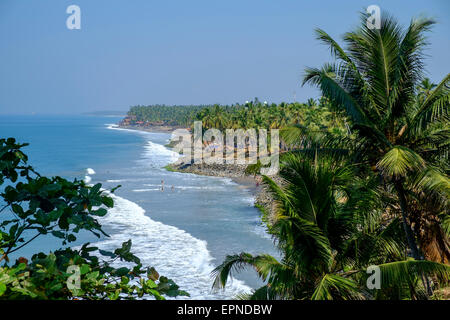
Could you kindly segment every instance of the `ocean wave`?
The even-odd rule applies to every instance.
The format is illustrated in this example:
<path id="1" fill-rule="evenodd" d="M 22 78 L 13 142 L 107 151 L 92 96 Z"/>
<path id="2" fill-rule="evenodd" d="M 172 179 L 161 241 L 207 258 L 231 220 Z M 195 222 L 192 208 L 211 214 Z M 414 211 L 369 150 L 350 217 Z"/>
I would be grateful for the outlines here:
<path id="1" fill-rule="evenodd" d="M 251 289 L 242 281 L 234 279 L 226 289 L 215 292 L 211 290 L 212 283 L 211 272 L 214 268 L 212 263 L 213 259 L 208 250 L 206 241 L 199 240 L 188 233 L 175 227 L 158 222 L 145 215 L 145 210 L 136 203 L 112 194 L 115 204 L 114 208 L 110 209 L 105 217 L 100 219 L 101 223 L 113 229 L 118 228 L 121 232 L 112 232 L 110 237 L 95 244 L 104 250 L 111 250 L 120 247 L 121 243 L 131 238 L 133 243 L 132 250 L 134 254 L 140 258 L 143 265 L 153 266 L 162 274 L 172 279 L 183 289 L 190 293 L 190 299 L 230 299 L 241 293 L 248 293 Z"/>
<path id="2" fill-rule="evenodd" d="M 160 188 L 147 188 L 145 189 L 134 189 L 131 191 L 136 192 L 144 192 L 155 191 L 159 191 L 162 189 Z"/>
<path id="3" fill-rule="evenodd" d="M 222 191 L 227 189 L 223 186 L 176 186 L 173 188 L 177 189 L 186 190 L 203 190 L 218 191 Z"/>
<path id="4" fill-rule="evenodd" d="M 130 132 L 145 135 L 153 135 L 156 133 L 141 130 L 131 129 L 122 128 L 120 127 L 116 124 L 105 124 L 107 128 L 107 129 L 114 130 Z"/>
<path id="5" fill-rule="evenodd" d="M 249 205 L 254 206 L 255 202 L 255 197 L 253 196 L 246 196 L 248 197 L 243 197 L 241 198 L 242 202 L 243 202 Z"/>
<path id="6" fill-rule="evenodd" d="M 196 238 L 187 232 L 178 228 L 155 221 L 145 214 L 145 210 L 134 202 L 112 194 L 115 203 L 114 208 L 108 210 L 108 214 L 99 221 L 106 227 L 111 228 L 110 236 L 95 245 L 109 251 L 121 246 L 121 243 L 131 238 L 133 243 L 132 252 L 139 257 L 144 266 L 154 266 L 161 274 L 174 280 L 182 288 L 190 293 L 190 299 L 230 299 L 241 293 L 247 293 L 252 290 L 245 282 L 235 279 L 227 285 L 226 289 L 215 292 L 211 291 L 212 283 L 211 272 L 214 268 L 213 258 L 208 250 L 207 242 Z M 210 181 L 211 177 L 205 178 L 190 174 L 161 171 L 164 166 L 177 160 L 181 156 L 162 145 L 146 139 L 140 159 L 136 160 L 138 166 L 145 174 L 146 178 L 128 177 L 114 177 L 106 182 L 114 183 L 129 182 L 140 182 L 129 191 L 136 192 L 154 192 L 159 191 L 161 186 L 158 182 L 165 174 L 173 176 L 180 175 L 174 188 L 183 190 L 192 189 L 196 190 L 209 189 L 225 189 L 227 184 L 236 184 L 230 179 L 223 179 L 224 183 L 217 186 L 202 185 L 202 179 Z M 138 131 L 120 128 L 110 125 L 109 129 L 147 133 Z M 191 186 L 191 180 L 201 185 Z"/>
<path id="7" fill-rule="evenodd" d="M 95 170 L 91 168 L 87 168 L 86 171 L 86 172 L 88 175 L 92 175 L 96 174 Z"/>
<path id="8" fill-rule="evenodd" d="M 144 147 L 144 151 L 142 154 L 140 162 L 152 168 L 161 168 L 168 164 L 176 161 L 180 156 L 179 154 L 175 152 L 170 150 L 162 145 L 148 140 Z"/>

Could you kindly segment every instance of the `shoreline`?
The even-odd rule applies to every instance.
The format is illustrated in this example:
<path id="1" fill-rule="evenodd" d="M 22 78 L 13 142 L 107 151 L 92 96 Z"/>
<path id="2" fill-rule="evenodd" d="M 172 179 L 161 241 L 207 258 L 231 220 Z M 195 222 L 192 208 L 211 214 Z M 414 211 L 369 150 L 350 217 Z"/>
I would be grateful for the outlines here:
<path id="1" fill-rule="evenodd" d="M 138 126 L 129 126 L 117 125 L 118 128 L 132 130 L 148 132 L 155 133 L 173 133 L 171 132 L 177 129 L 186 129 L 186 128 L 179 126 L 150 126 L 146 127 Z"/>
<path id="2" fill-rule="evenodd" d="M 254 205 L 263 215 L 264 211 L 268 214 L 269 220 L 273 221 L 274 215 L 274 211 L 273 198 L 265 186 L 261 182 L 262 180 L 260 175 L 245 174 L 246 165 L 204 164 L 182 164 L 170 163 L 165 168 L 166 170 L 184 173 L 190 173 L 198 175 L 229 178 L 239 186 L 239 188 L 247 189 L 254 198 Z M 118 125 L 118 128 L 155 133 L 170 133 L 174 130 L 182 128 L 178 126 L 151 126 L 147 127 L 133 126 L 124 126 Z M 170 149 L 170 146 L 166 145 L 165 147 Z"/>

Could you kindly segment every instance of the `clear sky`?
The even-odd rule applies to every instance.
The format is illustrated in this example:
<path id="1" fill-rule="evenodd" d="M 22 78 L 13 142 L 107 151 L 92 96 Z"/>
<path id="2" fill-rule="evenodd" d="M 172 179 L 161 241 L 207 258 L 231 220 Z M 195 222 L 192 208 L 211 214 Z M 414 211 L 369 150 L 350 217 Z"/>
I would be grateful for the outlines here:
<path id="1" fill-rule="evenodd" d="M 313 28 L 321 27 L 337 39 L 359 23 L 358 12 L 375 3 L 395 16 L 405 26 L 412 17 L 422 15 L 436 18 L 439 22 L 430 35 L 431 46 L 428 52 L 427 69 L 429 77 L 436 82 L 450 71 L 450 0 L 389 0 L 385 1 L 287 0 L 209 0 L 205 1 L 141 0 L 0 0 L 0 113 L 77 113 L 101 110 L 128 110 L 129 105 L 144 104 L 206 104 L 215 103 L 228 104 L 258 98 L 269 102 L 292 101 L 296 91 L 296 101 L 304 101 L 311 97 L 317 98 L 320 92 L 310 87 L 300 87 L 300 80 L 305 66 L 320 66 L 331 59 L 328 49 L 315 40 Z M 67 8 L 71 3 L 81 7 L 81 30 L 70 30 L 66 28 Z"/>

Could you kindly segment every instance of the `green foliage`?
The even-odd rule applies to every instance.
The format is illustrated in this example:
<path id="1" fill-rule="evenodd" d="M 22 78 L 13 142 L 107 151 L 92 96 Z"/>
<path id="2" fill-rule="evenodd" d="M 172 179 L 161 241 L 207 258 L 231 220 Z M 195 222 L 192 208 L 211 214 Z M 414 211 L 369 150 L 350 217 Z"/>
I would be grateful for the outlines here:
<path id="1" fill-rule="evenodd" d="M 405 253 L 406 245 L 401 225 L 397 219 L 385 219 L 384 215 L 390 206 L 390 200 L 386 199 L 382 189 L 377 185 L 376 176 L 366 179 L 357 176 L 355 167 L 345 162 L 337 161 L 328 157 L 315 157 L 311 159 L 308 155 L 290 154 L 282 158 L 280 176 L 284 180 L 282 187 L 268 177 L 264 177 L 265 183 L 272 192 L 277 208 L 275 221 L 269 228 L 282 255 L 280 261 L 268 255 L 253 255 L 246 253 L 228 256 L 212 273 L 215 277 L 214 288 L 224 287 L 234 272 L 238 272 L 247 267 L 252 267 L 266 284 L 244 298 L 253 299 L 310 299 L 314 300 L 383 299 L 416 299 L 426 297 L 420 293 L 426 291 L 422 276 L 433 277 L 435 284 L 447 284 L 450 276 L 450 267 L 444 264 L 428 261 L 409 260 Z M 372 265 L 378 265 L 381 270 L 381 290 L 369 290 L 366 286 L 367 275 L 365 270 Z"/>
<path id="2" fill-rule="evenodd" d="M 139 121 L 155 123 L 162 125 L 177 126 L 188 127 L 192 125 L 192 120 L 199 111 L 210 106 L 177 106 L 155 105 L 149 106 L 132 106 L 127 114 L 130 117 L 136 117 L 130 124 L 135 124 Z"/>
<path id="3" fill-rule="evenodd" d="M 410 171 L 419 171 L 424 168 L 425 163 L 423 159 L 417 154 L 413 151 L 405 147 L 399 146 L 395 146 L 383 156 L 383 158 L 379 161 L 377 165 L 379 169 L 383 171 L 387 176 L 405 176 Z"/>
<path id="4" fill-rule="evenodd" d="M 282 128 L 288 126 L 301 125 L 312 131 L 324 130 L 338 134 L 345 132 L 345 121 L 342 117 L 341 113 L 330 110 L 327 106 L 329 102 L 325 99 L 320 99 L 319 103 L 311 99 L 308 104 L 300 103 L 291 103 L 271 104 L 261 103 L 256 99 L 245 104 L 224 105 L 182 106 L 162 106 L 158 105 L 150 106 L 139 106 L 131 107 L 127 115 L 136 119 L 131 123 L 134 124 L 139 121 L 151 123 L 159 123 L 169 125 L 174 125 L 188 127 L 192 127 L 194 121 L 202 121 L 204 129 L 215 128 L 220 130 L 242 128 L 242 129 L 255 128 Z"/>
<path id="5" fill-rule="evenodd" d="M 366 25 L 366 16 L 362 14 L 360 27 L 344 35 L 345 47 L 342 47 L 323 30 L 317 30 L 317 38 L 331 49 L 335 62 L 326 64 L 321 68 L 307 68 L 304 82 L 318 87 L 330 102 L 331 109 L 342 111 L 348 117 L 353 137 L 338 138 L 325 135 L 314 140 L 306 135 L 301 135 L 307 142 L 302 144 L 317 154 L 330 153 L 343 155 L 361 168 L 359 174 L 366 176 L 376 172 L 385 191 L 395 193 L 412 256 L 416 259 L 431 258 L 448 263 L 450 259 L 450 242 L 443 231 L 441 212 L 448 214 L 448 200 L 450 185 L 448 162 L 450 134 L 449 124 L 450 86 L 450 73 L 439 84 L 432 84 L 424 75 L 424 50 L 427 44 L 426 34 L 435 23 L 432 19 L 413 19 L 407 28 L 402 28 L 394 18 L 384 12 L 380 29 L 369 29 Z M 433 234 L 431 241 L 429 234 Z"/>
<path id="6" fill-rule="evenodd" d="M 143 297 L 151 297 L 164 300 L 164 296 L 188 295 L 171 280 L 159 275 L 153 268 L 144 268 L 139 259 L 131 251 L 131 239 L 111 253 L 85 244 L 78 250 L 67 248 L 46 254 L 41 252 L 34 254 L 29 262 L 26 258 L 20 258 L 11 264 L 8 256 L 19 250 L 40 236 L 50 234 L 61 241 L 61 245 L 65 246 L 76 241 L 78 233 L 83 230 L 88 231 L 98 237 L 107 236 L 97 219 L 107 214 L 107 208 L 113 208 L 113 199 L 102 189 L 100 183 L 89 187 L 82 181 L 69 181 L 60 177 L 47 178 L 39 175 L 32 167 L 27 164 L 28 158 L 21 150 L 27 144 L 17 144 L 13 138 L 0 139 L 0 185 L 5 185 L 0 195 L 4 201 L 0 212 L 10 213 L 14 219 L 7 220 L 2 218 L 0 226 L 0 262 L 4 262 L 0 270 L 0 299 L 133 299 Z M 79 283 L 75 286 L 69 286 L 75 275 L 68 270 L 79 270 Z M 128 267 L 115 267 L 118 261 L 122 261 Z"/>
<path id="7" fill-rule="evenodd" d="M 318 68 L 307 68 L 303 83 L 313 84 L 321 90 L 330 112 L 337 112 L 349 128 L 345 134 L 334 134 L 328 130 L 313 130 L 300 123 L 283 127 L 281 134 L 283 141 L 294 149 L 287 155 L 282 155 L 280 176 L 285 181 L 280 185 L 266 177 L 264 181 L 273 194 L 277 206 L 275 221 L 269 228 L 282 254 L 281 261 L 262 255 L 254 256 L 244 253 L 227 257 L 223 263 L 215 269 L 215 287 L 224 287 L 231 273 L 251 266 L 267 284 L 254 292 L 248 299 L 428 299 L 440 285 L 448 285 L 450 273 L 450 243 L 448 238 L 450 181 L 448 177 L 450 74 L 435 86 L 423 78 L 423 50 L 426 44 L 425 34 L 435 22 L 428 19 L 413 20 L 404 31 L 391 16 L 384 13 L 380 29 L 369 29 L 366 24 L 366 16 L 362 14 L 361 27 L 344 35 L 346 49 L 342 47 L 323 30 L 317 29 L 317 39 L 329 46 L 337 61 Z M 381 290 L 369 290 L 366 286 L 367 275 L 365 271 L 370 265 L 379 265 L 381 272 Z"/>

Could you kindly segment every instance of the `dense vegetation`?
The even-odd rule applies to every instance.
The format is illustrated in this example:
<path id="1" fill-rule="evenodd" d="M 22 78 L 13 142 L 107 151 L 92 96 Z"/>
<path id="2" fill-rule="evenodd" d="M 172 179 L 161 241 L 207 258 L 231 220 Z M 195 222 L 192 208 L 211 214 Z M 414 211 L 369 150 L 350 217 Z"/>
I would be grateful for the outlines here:
<path id="1" fill-rule="evenodd" d="M 164 299 L 164 295 L 170 296 L 185 295 L 172 280 L 158 274 L 154 268 L 144 268 L 139 259 L 131 251 L 131 240 L 124 243 L 113 252 L 105 251 L 85 243 L 78 250 L 65 246 L 76 241 L 78 232 L 86 231 L 98 236 L 107 236 L 97 219 L 107 213 L 107 208 L 113 207 L 113 199 L 102 189 L 100 184 L 88 186 L 82 181 L 69 181 L 60 177 L 48 178 L 40 175 L 27 163 L 28 159 L 21 149 L 27 144 L 19 144 L 13 139 L 0 139 L 0 186 L 3 186 L 0 201 L 2 217 L 0 227 L 0 299 L 132 299 L 143 296 Z M 15 261 L 10 261 L 9 256 L 30 244 L 37 238 L 46 235 L 59 239 L 65 248 L 49 253 L 37 252 L 29 259 L 21 257 Z M 122 267 L 115 267 L 118 261 L 122 261 Z"/>
<path id="2" fill-rule="evenodd" d="M 135 106 L 131 107 L 127 114 L 129 117 L 133 116 L 137 118 L 131 123 L 134 124 L 139 121 L 146 122 L 156 123 L 160 122 L 166 125 L 187 127 L 191 126 L 192 122 L 196 115 L 201 109 L 211 107 L 209 106 L 177 106 L 155 105 L 149 106 Z"/>
<path id="3" fill-rule="evenodd" d="M 304 126 L 307 130 L 312 131 L 323 130 L 328 128 L 336 133 L 341 133 L 347 130 L 345 119 L 340 111 L 331 111 L 328 105 L 329 101 L 323 97 L 318 101 L 311 99 L 306 103 L 291 103 L 269 104 L 260 102 L 257 98 L 242 105 L 238 104 L 228 106 L 215 105 L 209 106 L 138 106 L 132 107 L 127 115 L 136 117 L 135 123 L 138 121 L 154 123 L 162 122 L 168 125 L 192 127 L 194 121 L 202 121 L 204 129 L 215 128 L 220 130 L 241 128 L 245 129 L 252 128 L 282 128 L 288 126 Z"/>
<path id="4" fill-rule="evenodd" d="M 450 222 L 449 211 L 450 181 L 448 177 L 450 75 L 436 85 L 423 78 L 423 50 L 426 44 L 425 34 L 435 22 L 427 19 L 413 20 L 405 30 L 392 18 L 385 14 L 380 29 L 368 29 L 364 15 L 361 27 L 344 35 L 345 50 L 323 30 L 317 30 L 317 38 L 329 47 L 336 61 L 319 68 L 307 68 L 303 82 L 317 86 L 329 102 L 330 112 L 344 112 L 348 120 L 351 133 L 337 136 L 326 132 L 308 131 L 301 127 L 285 127 L 282 132 L 283 140 L 293 148 L 281 157 L 280 185 L 265 176 L 265 183 L 273 194 L 277 204 L 275 222 L 268 226 L 282 254 L 281 262 L 268 255 L 253 256 L 247 253 L 229 256 L 215 271 L 215 286 L 224 287 L 232 272 L 247 266 L 253 267 L 267 284 L 254 292 L 249 298 L 259 299 L 418 299 L 439 298 L 439 285 L 448 285 L 450 274 Z M 366 267 L 378 265 L 381 271 L 381 290 L 369 290 L 366 285 Z"/>

